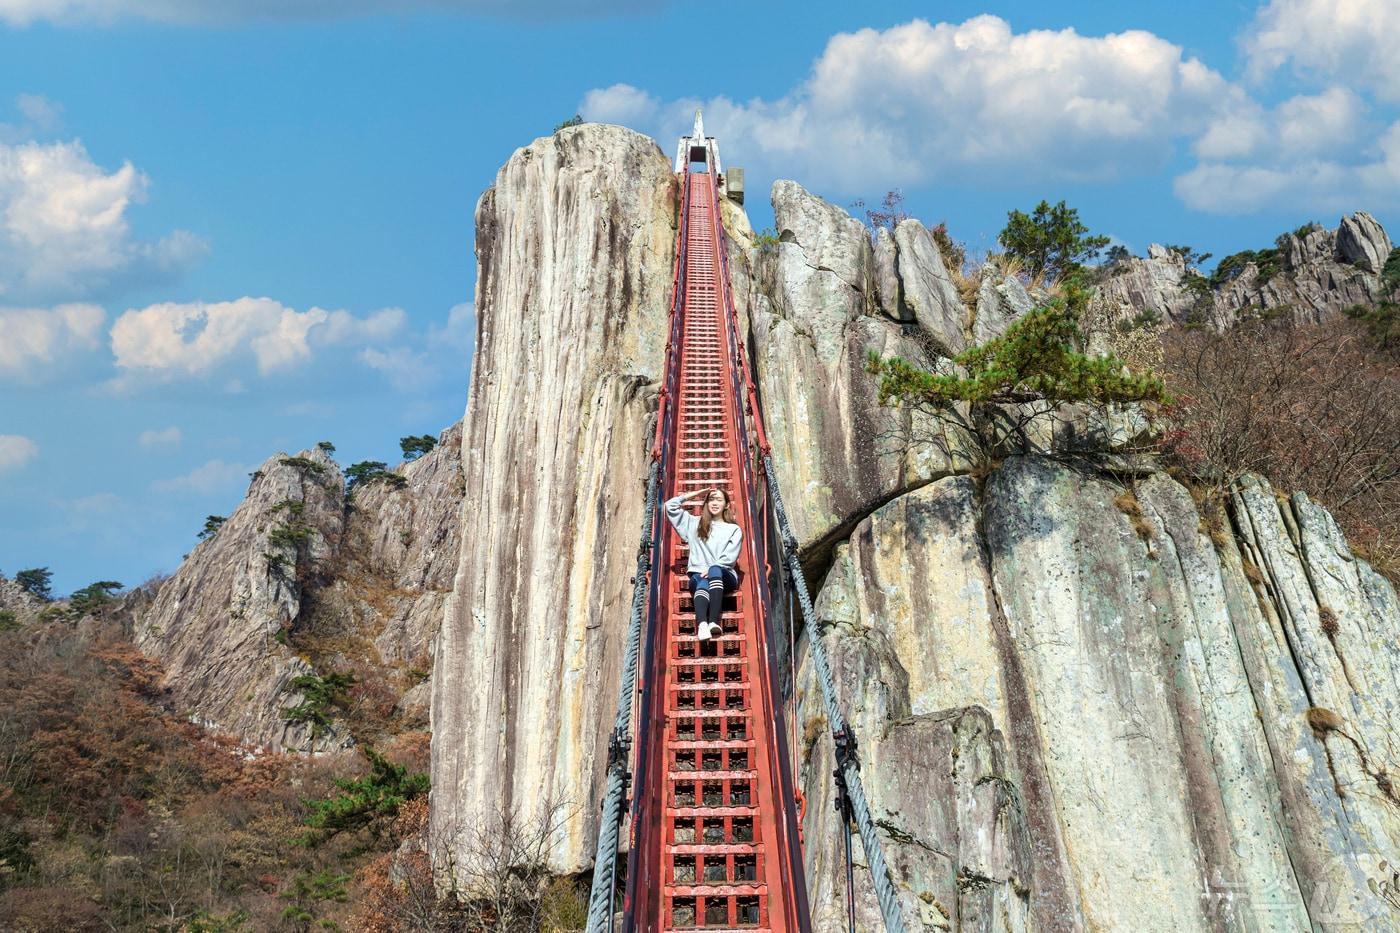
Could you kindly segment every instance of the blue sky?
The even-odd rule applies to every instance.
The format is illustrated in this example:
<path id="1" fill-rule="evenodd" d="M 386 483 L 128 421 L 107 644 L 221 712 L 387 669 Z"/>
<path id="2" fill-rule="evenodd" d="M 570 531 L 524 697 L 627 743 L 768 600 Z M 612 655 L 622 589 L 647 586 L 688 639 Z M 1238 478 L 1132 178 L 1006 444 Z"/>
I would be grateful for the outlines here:
<path id="1" fill-rule="evenodd" d="M 1218 255 L 1269 243 L 1280 230 L 1366 208 L 1387 222 L 1400 206 L 1400 26 L 1384 0 L 1274 0 L 1268 3 L 760 3 L 697 14 L 697 7 L 640 0 L 532 3 L 482 0 L 0 0 L 0 572 L 47 564 L 61 593 L 103 578 L 131 584 L 177 566 L 207 514 L 227 514 L 239 501 L 250 470 L 272 453 L 332 440 L 342 461 L 395 458 L 399 436 L 439 431 L 462 415 L 472 355 L 472 207 L 508 154 L 577 111 L 655 134 L 668 151 L 700 103 L 729 163 L 746 166 L 754 226 L 772 223 L 765 192 L 774 177 L 791 177 L 842 205 L 900 187 L 913 214 L 948 226 L 975 251 L 990 249 L 1009 209 L 1066 197 L 1092 226 L 1141 252 L 1152 241 L 1190 244 Z"/>

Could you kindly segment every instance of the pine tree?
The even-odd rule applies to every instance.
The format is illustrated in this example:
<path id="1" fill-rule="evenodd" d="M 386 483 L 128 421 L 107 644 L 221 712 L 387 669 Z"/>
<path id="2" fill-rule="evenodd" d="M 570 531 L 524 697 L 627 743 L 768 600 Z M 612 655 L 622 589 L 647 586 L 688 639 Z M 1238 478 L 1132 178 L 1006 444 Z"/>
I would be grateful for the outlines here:
<path id="1" fill-rule="evenodd" d="M 374 835 L 381 834 L 403 804 L 427 792 L 431 783 L 427 774 L 409 772 L 407 767 L 393 763 L 368 746 L 361 749 L 371 766 L 370 774 L 358 779 L 336 779 L 335 784 L 343 793 L 327 799 L 307 801 L 310 811 L 304 823 L 316 831 L 306 836 L 306 841 L 317 845 L 341 833 L 369 828 Z"/>

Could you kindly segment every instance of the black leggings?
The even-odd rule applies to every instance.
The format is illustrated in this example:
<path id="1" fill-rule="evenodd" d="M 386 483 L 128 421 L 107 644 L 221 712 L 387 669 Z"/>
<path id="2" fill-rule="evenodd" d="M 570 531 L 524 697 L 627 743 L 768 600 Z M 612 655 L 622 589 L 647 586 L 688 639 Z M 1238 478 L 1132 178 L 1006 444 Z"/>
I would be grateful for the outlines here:
<path id="1" fill-rule="evenodd" d="M 723 606 L 724 593 L 736 591 L 739 583 L 737 572 L 733 568 L 715 565 L 703 577 L 697 572 L 689 572 L 691 590 L 693 597 L 697 626 L 701 622 L 709 622 L 715 625 L 719 624 Z"/>

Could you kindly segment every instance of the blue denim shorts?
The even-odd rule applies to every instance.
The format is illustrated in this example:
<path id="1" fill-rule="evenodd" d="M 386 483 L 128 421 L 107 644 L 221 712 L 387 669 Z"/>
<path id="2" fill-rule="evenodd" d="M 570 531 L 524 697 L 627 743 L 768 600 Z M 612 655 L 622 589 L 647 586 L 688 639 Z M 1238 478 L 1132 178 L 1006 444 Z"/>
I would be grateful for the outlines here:
<path id="1" fill-rule="evenodd" d="M 703 579 L 711 579 L 722 578 L 724 583 L 724 591 L 728 593 L 737 590 L 739 583 L 737 571 L 733 568 L 716 565 L 711 567 Z M 696 572 L 689 572 L 690 591 L 693 595 L 699 586 L 702 575 Z"/>

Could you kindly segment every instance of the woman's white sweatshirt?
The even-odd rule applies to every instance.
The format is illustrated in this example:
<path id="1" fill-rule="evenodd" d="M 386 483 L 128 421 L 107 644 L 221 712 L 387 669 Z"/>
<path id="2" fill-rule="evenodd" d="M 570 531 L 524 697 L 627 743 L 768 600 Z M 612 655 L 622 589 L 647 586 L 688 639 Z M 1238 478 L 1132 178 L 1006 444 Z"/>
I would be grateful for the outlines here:
<path id="1" fill-rule="evenodd" d="M 691 514 L 681 506 L 685 496 L 681 495 L 668 500 L 665 504 L 666 515 L 689 547 L 687 571 L 705 575 L 713 565 L 733 568 L 739 556 L 742 540 L 742 529 L 736 524 L 716 519 L 712 520 L 708 539 L 701 540 L 698 534 L 699 517 Z"/>

